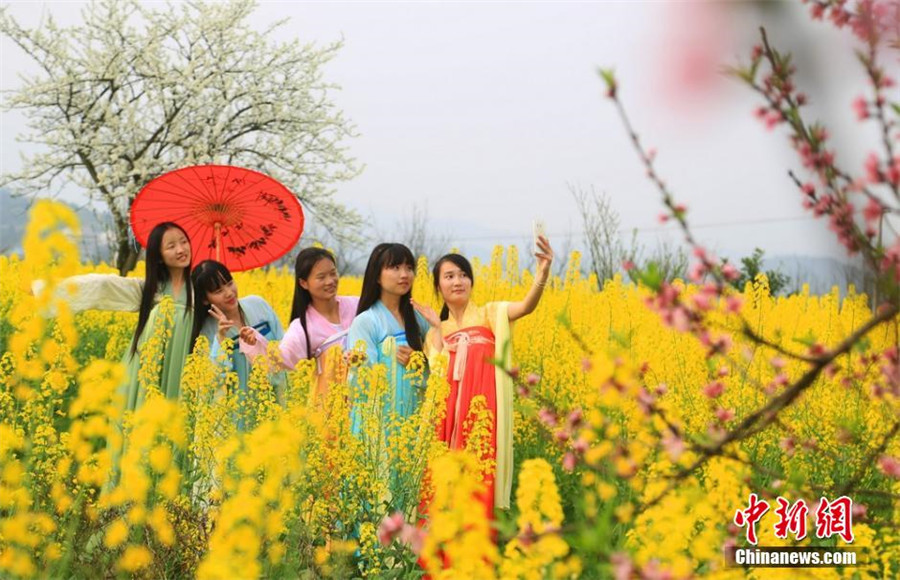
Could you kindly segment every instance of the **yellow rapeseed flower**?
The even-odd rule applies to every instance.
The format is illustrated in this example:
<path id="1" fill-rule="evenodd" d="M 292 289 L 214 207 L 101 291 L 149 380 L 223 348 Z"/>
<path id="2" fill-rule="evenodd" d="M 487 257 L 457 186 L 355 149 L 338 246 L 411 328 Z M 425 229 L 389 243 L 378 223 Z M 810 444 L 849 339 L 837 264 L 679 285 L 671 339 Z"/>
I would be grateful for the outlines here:
<path id="1" fill-rule="evenodd" d="M 127 540 L 129 533 L 129 526 L 122 520 L 115 520 L 108 526 L 105 534 L 104 535 L 104 544 L 110 548 L 116 548 L 123 544 Z"/>

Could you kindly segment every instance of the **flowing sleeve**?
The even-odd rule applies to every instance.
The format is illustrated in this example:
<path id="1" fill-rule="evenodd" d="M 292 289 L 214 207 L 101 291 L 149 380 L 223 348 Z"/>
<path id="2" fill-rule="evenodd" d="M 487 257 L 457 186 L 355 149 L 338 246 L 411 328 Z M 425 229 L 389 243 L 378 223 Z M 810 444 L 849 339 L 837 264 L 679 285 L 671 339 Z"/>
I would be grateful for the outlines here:
<path id="1" fill-rule="evenodd" d="M 283 361 L 287 368 L 294 369 L 299 361 L 308 358 L 306 339 L 302 325 L 299 319 L 295 319 L 290 324 L 288 329 L 280 343 L 280 350 Z"/>
<path id="2" fill-rule="evenodd" d="M 265 301 L 261 299 L 267 312 L 268 321 L 273 334 L 273 340 L 282 340 L 285 334 L 282 324 L 271 306 Z"/>
<path id="3" fill-rule="evenodd" d="M 508 308 L 509 302 L 490 302 L 484 305 L 484 319 L 482 322 L 496 334 L 498 330 L 497 326 L 498 316 L 498 311 L 501 309 L 508 312 Z"/>
<path id="4" fill-rule="evenodd" d="M 496 453 L 495 507 L 509 509 L 511 495 L 513 468 L 513 382 L 505 369 L 512 368 L 512 357 L 511 324 L 508 317 L 508 302 L 495 302 L 489 312 L 494 316 L 492 328 L 495 335 L 495 358 L 503 363 L 495 368 L 495 381 L 497 409 Z"/>
<path id="5" fill-rule="evenodd" d="M 218 322 L 213 316 L 207 316 L 201 328 L 199 334 L 206 337 L 211 345 L 213 344 L 218 332 Z M 195 316 L 198 316 L 197 311 L 195 306 Z"/>
<path id="6" fill-rule="evenodd" d="M 415 314 L 418 326 L 420 330 L 420 337 L 424 344 L 428 337 L 431 326 L 425 318 L 420 313 L 416 311 Z M 427 352 L 427 346 L 426 348 L 426 354 Z"/>
<path id="7" fill-rule="evenodd" d="M 443 349 L 438 349 L 433 345 L 432 341 L 435 334 L 441 332 L 440 328 L 431 327 L 427 332 L 425 337 L 424 346 L 424 350 L 426 357 L 430 360 L 434 356 L 439 355 Z"/>
<path id="8" fill-rule="evenodd" d="M 218 334 L 214 334 L 211 340 L 210 353 L 210 357 L 214 362 L 218 360 L 222 350 L 221 345 L 218 338 Z"/>
<path id="9" fill-rule="evenodd" d="M 268 327 L 270 336 L 266 337 L 271 340 L 281 340 L 284 335 L 284 330 L 280 321 L 269 303 L 262 297 L 256 295 L 252 295 L 241 300 L 241 304 L 244 309 L 248 324 L 253 327 L 260 326 L 261 323 L 265 323 Z"/>
<path id="10" fill-rule="evenodd" d="M 117 275 L 107 274 L 87 274 L 67 278 L 61 281 L 54 291 L 54 297 L 67 303 L 73 311 L 96 310 L 112 311 L 135 312 L 139 311 L 144 280 L 136 278 L 125 278 Z M 32 290 L 35 295 L 39 295 L 45 287 L 45 282 L 37 279 L 32 285 Z"/>
<path id="11" fill-rule="evenodd" d="M 280 321 L 271 306 L 262 298 L 258 296 L 248 296 L 242 303 L 251 326 L 258 326 L 260 322 L 264 322 L 268 325 L 270 336 L 266 337 L 254 327 L 253 331 L 256 337 L 256 343 L 251 345 L 239 339 L 239 348 L 241 353 L 251 358 L 266 354 L 269 340 L 281 340 L 284 336 L 284 331 Z M 284 360 L 284 346 L 283 341 L 280 347 Z M 288 367 L 292 369 L 296 361 Z"/>
<path id="12" fill-rule="evenodd" d="M 269 303 L 261 297 L 256 298 L 267 322 L 271 333 L 272 340 L 283 341 L 285 333 L 279 318 Z M 284 386 L 286 383 L 286 376 L 283 371 L 279 370 L 270 375 L 279 402 L 284 406 Z M 281 366 L 285 367 L 284 357 L 282 353 L 281 357 Z M 281 343 L 279 343 L 279 349 L 281 352 Z"/>
<path id="13" fill-rule="evenodd" d="M 378 321 L 368 311 L 356 317 L 350 325 L 348 336 L 348 349 L 354 349 L 358 342 L 362 341 L 367 357 L 367 364 L 374 364 L 379 362 L 378 333 Z"/>
<path id="14" fill-rule="evenodd" d="M 446 352 L 444 348 L 439 349 L 434 346 L 432 342 L 435 333 L 442 333 L 442 329 L 439 327 L 431 327 L 426 334 L 424 345 L 424 352 L 430 368 L 437 368 L 438 364 L 438 359 Z"/>

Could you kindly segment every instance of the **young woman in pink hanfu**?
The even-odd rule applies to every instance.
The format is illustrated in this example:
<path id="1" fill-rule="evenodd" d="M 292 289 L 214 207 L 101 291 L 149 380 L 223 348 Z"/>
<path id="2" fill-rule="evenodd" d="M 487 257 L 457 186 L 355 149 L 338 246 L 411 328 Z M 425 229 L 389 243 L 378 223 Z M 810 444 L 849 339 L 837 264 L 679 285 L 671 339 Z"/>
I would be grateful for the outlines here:
<path id="1" fill-rule="evenodd" d="M 324 401 L 331 382 L 344 380 L 346 376 L 346 367 L 340 356 L 347 345 L 347 335 L 350 324 L 355 316 L 359 300 L 356 296 L 338 296 L 339 277 L 333 255 L 323 248 L 306 248 L 298 254 L 295 264 L 295 284 L 290 325 L 279 346 L 283 367 L 293 370 L 300 360 L 315 359 L 317 366 L 317 377 L 314 394 L 317 400 Z M 241 341 L 241 350 L 253 357 L 266 353 L 267 340 L 258 333 Z"/>

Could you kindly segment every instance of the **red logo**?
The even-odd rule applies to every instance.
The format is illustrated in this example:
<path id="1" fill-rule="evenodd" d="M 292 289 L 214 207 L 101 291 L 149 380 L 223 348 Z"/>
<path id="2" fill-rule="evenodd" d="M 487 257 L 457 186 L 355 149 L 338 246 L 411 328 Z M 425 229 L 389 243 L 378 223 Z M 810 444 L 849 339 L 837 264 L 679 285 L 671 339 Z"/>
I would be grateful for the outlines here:
<path id="1" fill-rule="evenodd" d="M 734 517 L 734 523 L 740 527 L 747 527 L 747 541 L 754 545 L 757 545 L 756 524 L 769 509 L 768 503 L 759 500 L 755 493 L 750 493 L 750 504 L 747 509 L 737 511 Z"/>
<path id="2" fill-rule="evenodd" d="M 790 502 L 782 497 L 778 497 L 776 502 L 780 505 L 775 511 L 779 521 L 775 524 L 775 536 L 782 539 L 787 539 L 789 532 L 793 534 L 797 540 L 801 540 L 806 537 L 807 533 L 806 517 L 809 510 L 805 501 L 801 499 L 791 506 Z"/>
<path id="3" fill-rule="evenodd" d="M 838 534 L 846 543 L 852 543 L 854 539 L 852 528 L 852 499 L 846 496 L 842 496 L 830 502 L 826 498 L 822 497 L 815 511 L 815 529 L 817 538 L 829 538 Z M 782 497 L 778 497 L 774 512 L 778 519 L 774 526 L 775 537 L 786 540 L 790 534 L 797 540 L 803 540 L 807 535 L 807 518 L 810 508 L 802 498 L 793 503 Z M 745 509 L 736 511 L 733 521 L 738 526 L 746 529 L 746 538 L 748 543 L 756 545 L 758 541 L 756 525 L 771 506 L 765 501 L 761 501 L 755 493 L 749 495 L 749 504 Z"/>
<path id="4" fill-rule="evenodd" d="M 829 538 L 836 534 L 849 543 L 853 541 L 854 537 L 852 530 L 852 500 L 845 495 L 829 503 L 826 498 L 822 497 L 816 512 L 816 537 L 821 538 Z"/>

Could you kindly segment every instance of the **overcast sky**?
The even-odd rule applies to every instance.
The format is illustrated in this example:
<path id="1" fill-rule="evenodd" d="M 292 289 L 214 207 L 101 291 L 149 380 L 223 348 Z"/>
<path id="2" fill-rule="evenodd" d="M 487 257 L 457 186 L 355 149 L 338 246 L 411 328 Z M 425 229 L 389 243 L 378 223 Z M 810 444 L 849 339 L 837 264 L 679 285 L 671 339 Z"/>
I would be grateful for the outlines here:
<path id="1" fill-rule="evenodd" d="M 800 3 L 764 8 L 748 2 L 723 5 L 648 2 L 570 3 L 414 3 L 262 2 L 252 19 L 260 26 L 287 15 L 291 20 L 278 34 L 324 43 L 343 38 L 345 45 L 326 69 L 327 78 L 343 87 L 334 97 L 362 135 L 349 143 L 351 152 L 366 168 L 358 178 L 338 185 L 338 199 L 387 224 L 409 212 L 411 203 L 426 205 L 434 231 L 450 233 L 450 243 L 476 253 L 494 243 L 514 243 L 530 236 L 532 219 L 543 218 L 557 247 L 565 246 L 564 237 L 580 235 L 579 217 L 566 184 L 590 185 L 609 195 L 626 231 L 637 228 L 646 244 L 667 236 L 656 221 L 661 208 L 658 194 L 649 183 L 595 71 L 598 66 L 614 66 L 622 84 L 621 95 L 644 142 L 658 149 L 658 168 L 679 200 L 687 204 L 701 240 L 725 255 L 744 255 L 758 245 L 770 255 L 840 255 L 824 223 L 808 219 L 786 171 L 799 166 L 782 130 L 767 131 L 751 114 L 758 103 L 748 89 L 707 71 L 748 54 L 760 24 L 767 24 L 773 44 L 801 52 L 799 79 L 813 95 L 811 113 L 827 121 L 836 140 L 844 141 L 837 158 L 854 171 L 860 167 L 876 133 L 854 121 L 850 103 L 864 85 L 851 51 L 852 41 L 825 23 L 810 23 Z M 6 2 L 11 12 L 25 27 L 37 25 L 42 14 L 52 14 L 63 26 L 80 21 L 80 2 Z M 0 159 L 4 171 L 20 167 L 19 153 L 29 150 L 14 140 L 25 125 L 21 115 L 3 112 Z M 8 39 L 2 38 L 2 89 L 16 89 L 19 73 L 35 67 Z"/>

